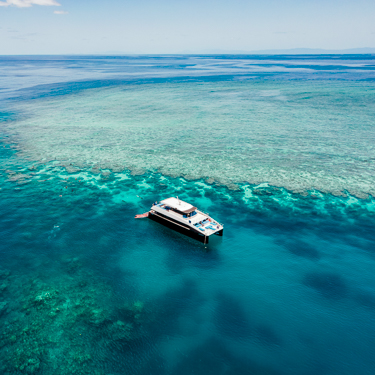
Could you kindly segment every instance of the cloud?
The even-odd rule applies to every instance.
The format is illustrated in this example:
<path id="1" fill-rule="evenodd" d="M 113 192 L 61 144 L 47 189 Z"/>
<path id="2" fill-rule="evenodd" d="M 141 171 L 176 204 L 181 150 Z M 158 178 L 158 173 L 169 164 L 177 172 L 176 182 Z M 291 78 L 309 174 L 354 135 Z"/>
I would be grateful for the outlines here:
<path id="1" fill-rule="evenodd" d="M 62 5 L 60 4 L 55 0 L 7 0 L 5 1 L 0 1 L 0 6 L 15 6 L 21 8 L 27 7 L 31 7 L 32 5 L 51 6 L 58 6 Z"/>
<path id="2" fill-rule="evenodd" d="M 67 11 L 54 11 L 54 14 L 64 15 L 70 13 Z"/>

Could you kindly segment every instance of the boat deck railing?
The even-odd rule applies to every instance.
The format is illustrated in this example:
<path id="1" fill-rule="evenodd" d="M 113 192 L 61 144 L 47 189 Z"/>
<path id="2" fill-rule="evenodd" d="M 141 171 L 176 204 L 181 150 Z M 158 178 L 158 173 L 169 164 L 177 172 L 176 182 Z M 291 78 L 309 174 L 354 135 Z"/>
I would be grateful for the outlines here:
<path id="1" fill-rule="evenodd" d="M 204 212 L 200 210 L 197 210 L 197 212 L 198 212 L 209 217 L 210 217 L 209 213 Z M 216 220 L 213 220 L 221 226 L 223 227 L 225 226 Z"/>

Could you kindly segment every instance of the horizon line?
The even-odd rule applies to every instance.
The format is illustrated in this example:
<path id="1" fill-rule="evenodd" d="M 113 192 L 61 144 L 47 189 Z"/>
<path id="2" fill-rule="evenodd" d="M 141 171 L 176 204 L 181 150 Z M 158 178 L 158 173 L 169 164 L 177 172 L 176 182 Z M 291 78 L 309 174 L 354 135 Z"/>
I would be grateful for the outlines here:
<path id="1" fill-rule="evenodd" d="M 186 55 L 261 55 L 334 55 L 375 55 L 375 47 L 359 47 L 343 49 L 337 49 L 307 48 L 301 47 L 303 48 L 277 49 L 269 49 L 248 51 L 238 50 L 227 50 L 213 49 L 197 51 L 184 51 L 172 53 L 123 52 L 121 51 L 108 51 L 88 53 L 31 53 L 26 54 L 22 53 L 8 54 L 0 54 L 0 56 L 163 56 Z"/>

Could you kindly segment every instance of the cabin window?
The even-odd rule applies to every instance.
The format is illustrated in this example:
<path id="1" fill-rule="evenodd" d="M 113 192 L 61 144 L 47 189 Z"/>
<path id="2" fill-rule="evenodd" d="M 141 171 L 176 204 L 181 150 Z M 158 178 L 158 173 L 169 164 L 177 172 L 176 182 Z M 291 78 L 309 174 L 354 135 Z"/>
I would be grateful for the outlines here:
<path id="1" fill-rule="evenodd" d="M 191 216 L 193 216 L 197 214 L 196 210 L 195 212 L 194 210 L 191 214 Z"/>

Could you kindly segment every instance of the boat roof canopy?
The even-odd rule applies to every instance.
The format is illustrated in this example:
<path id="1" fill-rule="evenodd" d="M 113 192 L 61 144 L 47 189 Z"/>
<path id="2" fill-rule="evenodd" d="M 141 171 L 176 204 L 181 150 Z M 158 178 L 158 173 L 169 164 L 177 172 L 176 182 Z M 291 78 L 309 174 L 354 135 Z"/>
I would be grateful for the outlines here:
<path id="1" fill-rule="evenodd" d="M 188 214 L 196 210 L 196 207 L 192 206 L 192 205 L 177 198 L 173 197 L 171 197 L 160 202 L 167 205 L 176 210 L 181 212 L 185 214 Z"/>

